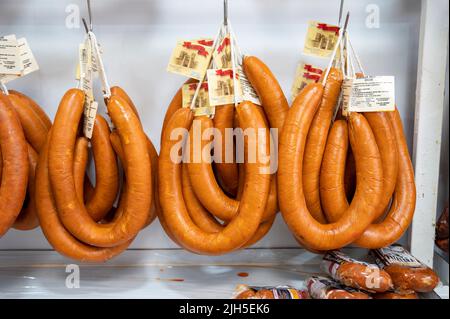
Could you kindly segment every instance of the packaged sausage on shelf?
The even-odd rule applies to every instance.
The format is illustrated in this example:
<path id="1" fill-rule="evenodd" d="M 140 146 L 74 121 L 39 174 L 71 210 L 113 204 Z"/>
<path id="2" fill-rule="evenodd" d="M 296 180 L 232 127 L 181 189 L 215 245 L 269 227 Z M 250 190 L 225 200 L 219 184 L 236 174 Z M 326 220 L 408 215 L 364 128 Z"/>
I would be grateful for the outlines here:
<path id="1" fill-rule="evenodd" d="M 306 281 L 306 285 L 308 289 L 309 294 L 312 299 L 371 299 L 368 293 L 349 287 L 343 285 L 335 281 L 325 277 L 313 276 Z"/>
<path id="2" fill-rule="evenodd" d="M 287 286 L 265 287 L 259 287 L 243 285 L 238 285 L 235 290 L 234 294 L 233 299 L 310 299 L 307 291 L 301 290 Z"/>
<path id="3" fill-rule="evenodd" d="M 375 256 L 377 264 L 382 268 L 391 276 L 396 292 L 403 294 L 410 294 L 414 292 L 423 292 L 421 293 L 431 292 L 438 284 L 440 280 L 434 271 L 414 257 L 413 255 L 400 245 L 392 245 L 392 246 L 376 250 L 372 250 L 372 254 Z"/>
<path id="4" fill-rule="evenodd" d="M 388 273 L 381 269 L 377 265 L 357 260 L 348 256 L 340 251 L 330 251 L 323 257 L 322 266 L 323 271 L 324 271 L 335 280 L 349 287 L 360 289 L 373 293 L 380 292 L 385 292 L 393 287 L 392 281 Z"/>

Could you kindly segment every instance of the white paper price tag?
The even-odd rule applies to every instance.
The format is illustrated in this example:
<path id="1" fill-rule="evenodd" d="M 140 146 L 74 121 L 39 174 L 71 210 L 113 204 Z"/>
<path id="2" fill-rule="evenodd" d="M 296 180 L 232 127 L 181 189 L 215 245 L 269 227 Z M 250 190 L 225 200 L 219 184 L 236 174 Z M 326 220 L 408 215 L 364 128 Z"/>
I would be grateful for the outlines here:
<path id="1" fill-rule="evenodd" d="M 18 46 L 18 42 L 15 35 L 7 35 L 9 36 L 0 37 L 0 74 L 9 75 L 20 75 L 24 68 L 22 62 L 20 58 L 20 52 Z"/>
<path id="2" fill-rule="evenodd" d="M 98 108 L 98 104 L 97 102 L 92 100 L 88 97 L 86 97 L 84 108 L 84 113 L 83 132 L 86 138 L 92 138 L 93 130 L 95 122 L 95 120 Z"/>
<path id="3" fill-rule="evenodd" d="M 261 105 L 260 99 L 259 99 L 258 95 L 254 89 L 243 71 L 243 69 L 241 65 L 237 66 L 237 71 L 241 87 L 242 95 L 238 99 L 239 102 L 244 101 L 249 101 L 257 105 Z"/>
<path id="4" fill-rule="evenodd" d="M 395 76 L 376 76 L 374 77 L 369 77 L 353 79 L 351 83 L 351 89 L 348 101 L 348 112 L 376 112 L 395 111 Z"/>

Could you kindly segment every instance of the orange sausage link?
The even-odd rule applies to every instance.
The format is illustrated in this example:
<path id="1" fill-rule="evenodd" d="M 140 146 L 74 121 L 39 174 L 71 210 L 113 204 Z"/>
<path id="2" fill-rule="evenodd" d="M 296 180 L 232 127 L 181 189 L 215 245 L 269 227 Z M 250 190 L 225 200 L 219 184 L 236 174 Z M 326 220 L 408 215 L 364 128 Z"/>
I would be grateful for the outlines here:
<path id="1" fill-rule="evenodd" d="M 147 225 L 151 224 L 158 214 L 157 209 L 158 211 L 158 205 L 156 205 L 156 201 L 159 198 L 158 193 L 157 181 L 156 181 L 158 173 L 157 174 L 158 166 L 158 154 L 151 140 L 147 136 L 147 148 L 149 153 L 151 165 L 152 173 L 152 189 L 154 190 L 154 194 L 151 208 L 150 215 L 146 224 Z M 116 86 L 111 89 L 111 95 L 117 95 L 123 98 L 130 106 L 134 112 L 139 118 L 138 110 L 130 97 L 122 88 Z M 118 139 L 117 133 L 113 132 L 111 136 L 116 136 Z"/>
<path id="2" fill-rule="evenodd" d="M 411 161 L 405 136 L 404 135 L 402 122 L 397 109 L 395 112 L 388 113 L 392 126 L 397 145 L 398 151 L 399 167 L 393 202 L 391 208 L 386 217 L 381 223 L 370 225 L 364 233 L 355 243 L 363 248 L 375 249 L 389 246 L 399 240 L 411 223 L 413 218 L 416 202 L 416 190 L 413 167 Z"/>
<path id="3" fill-rule="evenodd" d="M 209 117 L 205 116 L 195 117 L 189 133 L 190 160 L 187 165 L 192 186 L 197 197 L 205 208 L 215 216 L 226 221 L 231 220 L 237 213 L 239 209 L 239 202 L 236 200 L 226 195 L 217 182 L 215 178 L 211 163 L 211 159 L 210 152 L 203 151 L 212 143 L 212 136 L 207 140 L 204 139 L 204 133 L 213 129 L 213 122 Z M 197 140 L 201 137 L 201 141 Z"/>
<path id="4" fill-rule="evenodd" d="M 341 71 L 335 68 L 331 68 L 329 74 L 324 90 L 321 104 L 314 118 L 309 131 L 305 148 L 305 153 L 303 161 L 303 184 L 305 197 L 307 206 L 313 217 L 318 221 L 323 224 L 327 222 L 321 207 L 319 184 L 321 165 L 326 145 L 328 134 L 335 108 L 337 102 L 340 94 L 343 77 Z"/>
<path id="5" fill-rule="evenodd" d="M 51 128 L 52 124 L 50 119 L 43 109 L 32 99 L 26 95 L 20 92 L 13 90 L 9 90 L 10 95 L 15 95 L 20 97 L 28 101 L 28 104 L 39 118 L 43 124 L 47 129 L 48 130 Z"/>
<path id="6" fill-rule="evenodd" d="M 13 225 L 14 229 L 25 231 L 31 230 L 37 228 L 39 225 L 39 221 L 37 216 L 35 200 L 35 172 L 38 159 L 38 155 L 34 149 L 27 143 L 28 153 L 29 172 L 28 181 L 28 188 L 27 197 L 20 213 Z"/>
<path id="7" fill-rule="evenodd" d="M 357 190 L 353 202 L 343 217 L 336 223 L 325 225 L 319 223 L 311 215 L 307 208 L 304 196 L 301 175 L 303 168 L 303 159 L 307 135 L 323 94 L 323 86 L 319 84 L 310 84 L 297 97 L 289 113 L 281 135 L 280 143 L 278 179 L 279 199 L 281 211 L 286 222 L 293 233 L 314 250 L 332 250 L 340 248 L 356 240 L 370 224 L 375 216 L 375 210 L 382 196 L 382 183 L 383 175 L 381 159 L 373 134 L 368 123 L 362 115 L 353 112 L 349 118 L 349 134 L 357 165 L 358 181 Z"/>
<path id="8" fill-rule="evenodd" d="M 249 241 L 258 228 L 262 216 L 269 191 L 270 175 L 260 174 L 261 163 L 246 163 L 247 170 L 245 187 L 240 204 L 239 213 L 222 231 L 212 234 L 203 231 L 195 225 L 190 217 L 185 204 L 180 183 L 181 177 L 181 165 L 173 162 L 170 155 L 172 149 L 179 141 L 171 141 L 169 132 L 177 128 L 189 129 L 192 123 L 193 117 L 192 112 L 188 109 L 179 109 L 172 117 L 167 126 L 167 132 L 163 134 L 164 138 L 159 162 L 160 168 L 159 172 L 160 176 L 159 180 L 160 196 L 164 218 L 173 236 L 187 248 L 198 253 L 216 255 L 236 250 Z M 243 127 L 261 128 L 265 126 L 264 121 L 253 108 L 256 107 L 245 101 L 237 108 L 238 116 Z M 268 138 L 261 147 L 267 151 L 269 146 Z M 183 136 L 181 142 L 185 141 L 186 136 Z"/>
<path id="9" fill-rule="evenodd" d="M 182 107 L 182 88 L 181 86 L 172 99 L 166 111 L 165 116 L 163 122 L 161 133 L 162 131 L 162 133 L 166 131 L 166 127 L 168 122 L 172 116 L 176 111 Z M 182 85 L 192 83 L 197 83 L 198 81 L 193 79 L 189 79 Z M 161 134 L 161 142 L 163 139 L 163 134 Z"/>
<path id="10" fill-rule="evenodd" d="M 86 170 L 87 165 L 89 157 L 88 145 L 89 143 L 88 139 L 84 137 L 78 137 L 75 146 L 74 154 L 73 171 L 74 176 L 75 186 L 76 193 L 80 202 L 84 202 L 84 194 Z"/>
<path id="11" fill-rule="evenodd" d="M 8 97 L 0 92 L 0 147 L 2 155 L 2 178 L 0 186 L 0 238 L 4 235 L 13 224 L 20 212 L 26 195 L 29 168 L 28 159 L 27 143 L 20 123 Z"/>
<path id="12" fill-rule="evenodd" d="M 103 262 L 108 260 L 121 253 L 131 244 L 132 240 L 121 245 L 110 248 L 100 248 L 84 244 L 71 235 L 64 227 L 60 221 L 55 205 L 49 178 L 48 165 L 48 141 L 44 146 L 40 154 L 39 160 L 36 172 L 36 205 L 42 231 L 47 239 L 54 249 L 66 257 L 85 262 Z"/>
<path id="13" fill-rule="evenodd" d="M 271 71 L 262 61 L 255 57 L 251 56 L 246 56 L 243 61 L 243 68 L 245 73 L 260 99 L 263 107 L 268 119 L 271 128 L 277 128 L 280 135 L 280 133 L 289 109 L 289 106 L 286 98 L 277 80 Z"/>
<path id="14" fill-rule="evenodd" d="M 61 101 L 56 117 L 50 142 L 51 146 L 49 150 L 49 173 L 60 218 L 66 228 L 80 240 L 88 244 L 100 247 L 110 247 L 122 244 L 132 239 L 143 227 L 147 219 L 152 197 L 151 188 L 151 175 L 150 160 L 147 152 L 142 152 L 146 147 L 146 137 L 143 131 L 139 120 L 125 100 L 117 96 L 112 96 L 107 105 L 108 112 L 119 133 L 124 151 L 126 161 L 124 165 L 128 191 L 123 215 L 115 223 L 98 225 L 89 215 L 83 203 L 79 201 L 75 193 L 72 164 L 73 160 L 73 146 L 75 142 L 77 128 L 83 112 L 84 93 L 76 88 L 68 91 Z"/>
<path id="15" fill-rule="evenodd" d="M 39 151 L 45 141 L 48 132 L 48 128 L 44 124 L 29 105 L 28 100 L 12 94 L 8 96 L 8 97 L 13 107 L 16 112 L 19 119 L 25 135 L 27 140 L 35 150 Z"/>
<path id="16" fill-rule="evenodd" d="M 333 222 L 338 221 L 341 216 L 341 212 L 345 212 L 348 208 L 348 203 L 346 194 L 344 177 L 346 166 L 346 159 L 348 152 L 348 130 L 346 120 L 336 120 L 330 131 L 323 158 L 320 177 L 320 194 L 323 212 L 324 212 L 328 221 Z"/>
<path id="17" fill-rule="evenodd" d="M 226 129 L 233 129 L 234 115 L 234 105 L 230 104 L 228 105 L 218 106 L 216 109 L 213 121 L 215 128 L 220 131 L 222 139 L 221 148 L 221 163 L 215 163 L 215 166 L 219 182 L 226 192 L 235 197 L 238 186 L 238 169 L 237 164 L 234 160 L 234 154 L 231 162 L 227 161 L 225 150 L 231 151 L 228 149 L 232 146 L 234 151 L 234 144 L 232 141 L 227 141 Z"/>
<path id="18" fill-rule="evenodd" d="M 119 176 L 116 156 L 110 142 L 110 132 L 108 124 L 104 118 L 100 115 L 97 115 L 94 127 L 91 141 L 95 166 L 95 172 L 96 180 L 93 194 L 90 197 L 86 204 L 86 208 L 88 211 L 90 216 L 96 221 L 102 220 L 111 209 L 116 199 L 119 188 Z"/>

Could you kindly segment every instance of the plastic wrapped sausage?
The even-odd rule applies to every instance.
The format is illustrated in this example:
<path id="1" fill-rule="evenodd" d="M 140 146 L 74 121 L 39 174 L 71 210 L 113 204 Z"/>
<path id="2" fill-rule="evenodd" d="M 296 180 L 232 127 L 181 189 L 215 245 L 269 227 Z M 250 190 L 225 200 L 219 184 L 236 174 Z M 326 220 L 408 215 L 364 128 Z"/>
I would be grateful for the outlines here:
<path id="1" fill-rule="evenodd" d="M 309 299 L 309 295 L 307 291 L 300 290 L 287 286 L 265 287 L 258 287 L 243 285 L 237 285 L 233 299 Z"/>
<path id="2" fill-rule="evenodd" d="M 376 258 L 377 264 L 387 272 L 391 276 L 396 292 L 403 294 L 410 294 L 414 292 L 430 292 L 439 284 L 439 278 L 433 270 L 425 265 L 413 256 L 403 247 L 399 245 L 395 245 L 388 247 L 371 251 Z"/>
<path id="3" fill-rule="evenodd" d="M 330 251 L 323 257 L 322 266 L 323 271 L 324 271 L 335 280 L 346 286 L 374 293 L 385 292 L 393 288 L 392 280 L 387 272 L 379 268 L 377 265 L 364 262 L 357 260 L 346 255 L 340 251 Z"/>
<path id="4" fill-rule="evenodd" d="M 333 280 L 323 277 L 313 276 L 306 281 L 308 292 L 312 299 L 371 299 L 371 297 L 366 293 L 356 289 L 349 287 L 347 287 Z"/>

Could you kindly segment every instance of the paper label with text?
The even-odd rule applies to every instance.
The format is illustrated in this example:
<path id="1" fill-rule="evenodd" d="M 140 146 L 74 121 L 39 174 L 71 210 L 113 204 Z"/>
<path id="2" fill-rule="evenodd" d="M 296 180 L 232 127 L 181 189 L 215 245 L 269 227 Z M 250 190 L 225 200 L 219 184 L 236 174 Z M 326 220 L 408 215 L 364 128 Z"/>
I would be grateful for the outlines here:
<path id="1" fill-rule="evenodd" d="M 7 83 L 11 81 L 39 70 L 39 66 L 27 42 L 26 38 L 21 38 L 17 40 L 17 47 L 20 61 L 19 64 L 23 67 L 22 72 L 18 75 L 11 75 L 13 74 L 4 75 L 0 74 L 0 79 L 3 83 Z"/>
<path id="2" fill-rule="evenodd" d="M 313 83 L 317 83 L 320 79 L 323 73 L 322 69 L 313 65 L 304 63 L 300 63 L 297 68 L 295 77 L 293 85 L 291 91 L 292 99 L 294 99 L 301 91 L 305 87 L 309 84 Z"/>
<path id="3" fill-rule="evenodd" d="M 87 96 L 85 101 L 84 108 L 84 115 L 83 130 L 84 136 L 90 139 L 92 138 L 92 137 L 95 120 L 98 108 L 98 102 L 94 101 L 88 97 Z"/>
<path id="4" fill-rule="evenodd" d="M 330 57 L 336 46 L 339 36 L 339 32 L 340 28 L 337 26 L 319 22 L 315 21 L 310 21 L 305 41 L 304 50 L 304 54 L 316 56 L 325 58 Z"/>
<path id="5" fill-rule="evenodd" d="M 237 73 L 238 75 L 241 88 L 242 95 L 238 99 L 239 103 L 241 101 L 249 101 L 253 103 L 254 104 L 261 106 L 261 102 L 258 95 L 255 90 L 252 86 L 248 79 L 243 71 L 242 65 L 238 65 L 240 66 L 237 66 Z"/>
<path id="6" fill-rule="evenodd" d="M 395 76 L 376 76 L 374 77 L 370 77 L 358 78 L 350 80 L 344 91 L 344 104 L 349 112 L 380 112 L 395 111 Z"/>
<path id="7" fill-rule="evenodd" d="M 167 69 L 168 72 L 183 75 L 198 80 L 202 80 L 208 67 L 211 58 L 212 50 L 211 46 L 203 45 L 198 43 L 198 39 L 194 41 L 179 41 L 172 53 Z"/>
<path id="8" fill-rule="evenodd" d="M 7 35 L 9 36 L 0 37 L 0 74 L 11 75 L 20 75 L 24 69 L 23 64 L 21 60 L 18 42 L 15 35 Z"/>
<path id="9" fill-rule="evenodd" d="M 211 69 L 207 71 L 208 82 L 209 92 L 209 102 L 211 106 L 216 106 L 220 105 L 233 104 L 235 103 L 234 88 L 234 83 L 236 82 L 238 88 L 238 96 L 242 96 L 242 91 L 239 84 L 239 78 L 236 74 L 235 80 L 233 78 L 233 70 L 230 68 L 226 69 Z"/>

